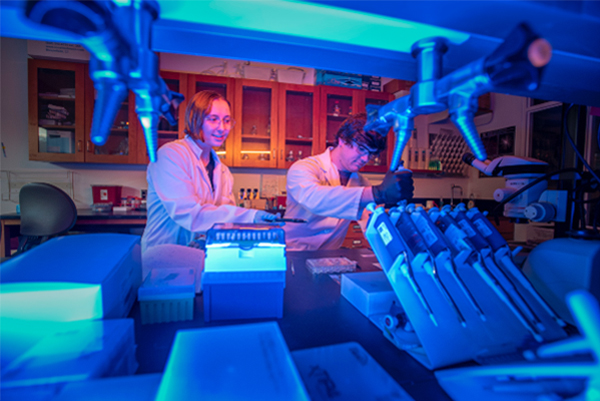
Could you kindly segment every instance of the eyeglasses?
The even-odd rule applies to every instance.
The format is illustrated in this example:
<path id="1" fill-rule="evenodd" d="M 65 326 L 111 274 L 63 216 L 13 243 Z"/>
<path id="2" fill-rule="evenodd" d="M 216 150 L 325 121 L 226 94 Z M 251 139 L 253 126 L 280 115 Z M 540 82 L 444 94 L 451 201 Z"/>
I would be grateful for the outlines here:
<path id="1" fill-rule="evenodd" d="M 205 117 L 205 122 L 209 123 L 211 125 L 215 126 L 219 126 L 221 121 L 223 122 L 223 126 L 232 128 L 235 124 L 236 123 L 235 119 L 232 118 L 228 116 L 225 116 L 222 120 L 219 116 L 215 115 L 209 115 Z"/>
<path id="2" fill-rule="evenodd" d="M 378 155 L 380 153 L 377 151 L 373 151 L 366 147 L 355 142 L 352 143 L 362 158 L 363 155 L 364 156 L 368 156 L 369 158 L 370 159 Z"/>

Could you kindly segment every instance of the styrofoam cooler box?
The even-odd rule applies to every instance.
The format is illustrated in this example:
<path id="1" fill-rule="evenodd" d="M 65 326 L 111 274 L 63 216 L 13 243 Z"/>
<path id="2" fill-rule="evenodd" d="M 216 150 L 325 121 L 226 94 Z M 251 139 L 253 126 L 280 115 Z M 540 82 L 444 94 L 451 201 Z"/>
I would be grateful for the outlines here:
<path id="1" fill-rule="evenodd" d="M 104 377 L 133 374 L 137 369 L 137 362 L 135 356 L 135 341 L 132 319 L 118 319 L 55 323 L 39 322 L 34 323 L 3 319 L 2 332 L 2 346 L 10 349 L 13 345 L 21 351 L 8 357 L 2 356 L 2 371 L 0 385 L 3 392 L 3 397 L 13 389 L 21 393 L 26 390 L 18 388 L 27 387 L 34 393 L 36 386 L 50 386 L 62 383 Z M 39 336 L 38 340 L 24 347 L 20 347 L 23 337 Z"/>
<path id="2" fill-rule="evenodd" d="M 375 272 L 367 272 L 343 274 L 341 282 L 341 294 L 362 313 L 368 317 L 375 314 L 387 313 L 394 300 L 398 306 L 400 304 L 383 270 Z"/>
<path id="3" fill-rule="evenodd" d="M 89 319 L 114 318 L 122 318 L 128 315 L 136 299 L 137 290 L 142 281 L 140 237 L 135 235 L 102 233 L 92 234 L 70 235 L 54 238 L 22 254 L 8 260 L 0 265 L 0 275 L 2 279 L 0 286 L 0 317 L 28 320 L 35 320 L 65 322 Z"/>
<path id="4" fill-rule="evenodd" d="M 193 316 L 195 289 L 195 270 L 190 268 L 167 268 L 163 269 L 152 269 L 138 290 L 138 299 L 140 303 L 141 319 L 141 324 L 158 323 L 177 321 L 192 320 Z"/>
<path id="5" fill-rule="evenodd" d="M 262 323 L 187 330 L 180 330 L 176 334 L 159 389 L 156 401 L 187 400 L 215 400 L 308 401 L 309 398 L 277 323 Z"/>

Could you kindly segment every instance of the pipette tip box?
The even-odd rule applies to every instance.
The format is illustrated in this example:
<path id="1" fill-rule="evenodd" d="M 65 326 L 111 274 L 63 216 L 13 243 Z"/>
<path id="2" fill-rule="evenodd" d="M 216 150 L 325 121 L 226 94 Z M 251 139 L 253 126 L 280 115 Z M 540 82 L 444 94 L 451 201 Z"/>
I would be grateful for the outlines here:
<path id="1" fill-rule="evenodd" d="M 163 269 L 152 269 L 150 273 L 146 278 L 138 291 L 138 299 L 140 303 L 141 319 L 142 324 L 162 323 L 166 322 L 192 320 L 193 316 L 195 291 L 195 270 L 191 268 L 167 268 Z"/>
<path id="2" fill-rule="evenodd" d="M 216 225 L 207 232 L 205 268 L 202 277 L 202 284 L 204 303 L 204 321 L 261 318 L 281 318 L 283 314 L 283 298 L 286 275 L 286 264 L 284 232 L 280 225 L 258 224 L 241 224 L 225 223 Z"/>

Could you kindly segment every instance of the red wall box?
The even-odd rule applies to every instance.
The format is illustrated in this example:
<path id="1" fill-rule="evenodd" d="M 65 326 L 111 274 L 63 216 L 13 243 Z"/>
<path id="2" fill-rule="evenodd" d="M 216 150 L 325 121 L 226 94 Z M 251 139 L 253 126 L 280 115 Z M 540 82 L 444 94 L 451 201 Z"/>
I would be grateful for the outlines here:
<path id="1" fill-rule="evenodd" d="M 111 203 L 115 206 L 120 206 L 121 202 L 121 194 L 122 186 L 92 185 L 93 199 L 93 203 Z"/>

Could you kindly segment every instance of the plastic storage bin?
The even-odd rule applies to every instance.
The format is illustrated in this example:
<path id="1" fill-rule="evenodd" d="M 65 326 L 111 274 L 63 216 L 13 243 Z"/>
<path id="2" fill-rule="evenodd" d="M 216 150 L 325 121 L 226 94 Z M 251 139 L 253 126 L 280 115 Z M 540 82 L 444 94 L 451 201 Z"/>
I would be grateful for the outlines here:
<path id="1" fill-rule="evenodd" d="M 369 272 L 346 274 L 343 275 L 341 281 L 341 294 L 364 315 L 369 317 L 375 314 L 383 314 L 388 312 L 393 302 L 396 302 L 396 305 L 400 305 L 387 277 L 383 271 L 377 271 L 375 272 Z"/>
<path id="2" fill-rule="evenodd" d="M 146 278 L 138 291 L 138 299 L 140 303 L 141 317 L 142 324 L 147 324 L 191 320 L 193 319 L 193 315 L 195 291 L 195 269 L 152 269 L 150 273 Z"/>

